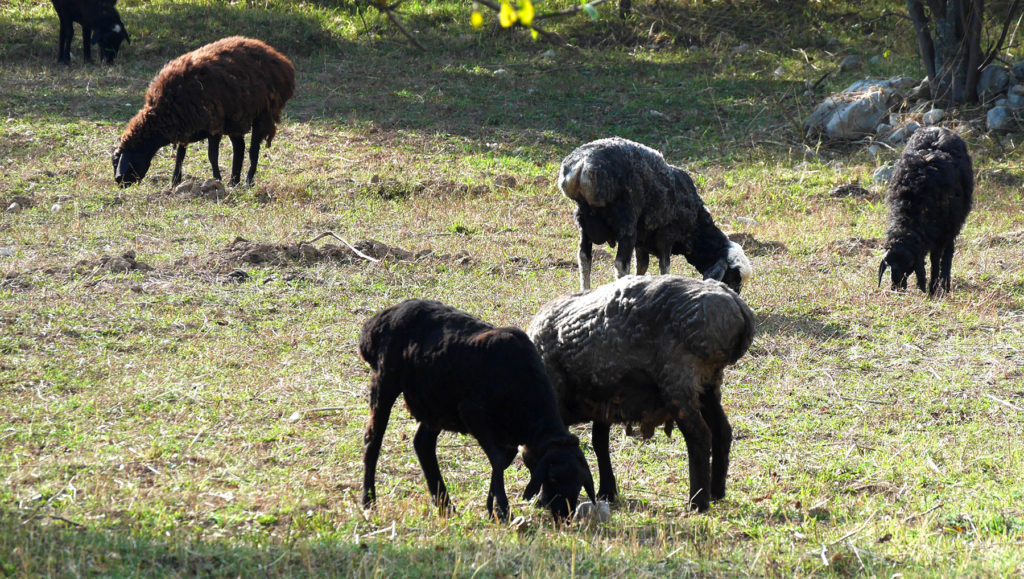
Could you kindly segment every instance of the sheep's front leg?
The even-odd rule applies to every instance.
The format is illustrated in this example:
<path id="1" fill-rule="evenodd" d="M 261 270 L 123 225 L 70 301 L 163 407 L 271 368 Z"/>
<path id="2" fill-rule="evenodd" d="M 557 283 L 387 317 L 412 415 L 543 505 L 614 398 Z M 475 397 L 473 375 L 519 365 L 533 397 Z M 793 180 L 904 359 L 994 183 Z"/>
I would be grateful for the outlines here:
<path id="1" fill-rule="evenodd" d="M 70 55 L 74 29 L 73 28 L 73 22 L 70 17 L 66 17 L 62 14 L 59 14 L 60 27 L 59 34 L 58 63 L 70 64 Z"/>
<path id="2" fill-rule="evenodd" d="M 677 420 L 677 424 L 685 439 L 688 453 L 690 484 L 690 492 L 689 499 L 692 508 L 702 512 L 708 510 L 710 503 L 710 491 L 711 431 L 698 411 L 690 409 L 681 410 Z"/>
<path id="3" fill-rule="evenodd" d="M 436 443 L 441 431 L 430 429 L 425 423 L 420 423 L 413 442 L 433 503 L 438 507 L 442 515 L 453 514 L 455 510 L 451 503 L 447 489 L 440 471 L 436 454 Z"/>
<path id="4" fill-rule="evenodd" d="M 645 275 L 649 267 L 649 262 L 650 256 L 648 252 L 642 249 L 638 248 L 635 250 L 636 262 L 636 275 Z"/>
<path id="5" fill-rule="evenodd" d="M 617 500 L 617 486 L 610 459 L 609 442 L 611 425 L 606 422 L 594 421 L 592 428 L 592 442 L 597 460 L 599 472 L 599 489 L 597 495 L 599 499 L 613 502 Z"/>
<path id="6" fill-rule="evenodd" d="M 215 135 L 208 138 L 208 158 L 211 165 L 213 179 L 222 180 L 222 176 L 219 167 L 219 147 L 222 139 L 222 135 Z"/>
<path id="7" fill-rule="evenodd" d="M 186 154 L 187 148 L 187 144 L 179 144 L 176 148 L 175 159 L 175 163 L 172 175 L 171 186 L 173 187 L 179 184 L 182 179 L 182 167 Z"/>
<path id="8" fill-rule="evenodd" d="M 492 468 L 492 472 L 487 501 L 487 512 L 501 522 L 507 522 L 510 511 L 507 495 L 505 490 L 503 472 L 510 464 L 515 455 L 516 448 L 508 449 L 497 443 L 492 431 L 495 426 L 489 421 L 485 409 L 478 404 L 471 402 L 461 402 L 458 407 L 459 416 L 470 434 L 475 437 L 487 456 Z"/>
<path id="9" fill-rule="evenodd" d="M 234 186 L 240 182 L 241 171 L 244 157 L 245 145 L 244 135 L 228 135 L 232 145 L 232 167 L 229 185 Z"/>
<path id="10" fill-rule="evenodd" d="M 84 60 L 87 62 L 92 62 L 91 49 L 91 28 L 83 24 L 82 26 L 83 34 L 83 48 Z"/>
<path id="11" fill-rule="evenodd" d="M 732 429 L 721 403 L 721 393 L 719 388 L 711 387 L 701 396 L 701 414 L 708 426 L 711 434 L 711 463 L 710 500 L 718 500 L 725 497 L 726 492 L 726 482 L 732 438 Z"/>
<path id="12" fill-rule="evenodd" d="M 938 279 L 936 281 L 935 273 L 933 268 L 932 286 L 930 290 L 933 296 L 940 287 L 947 295 L 951 289 L 951 267 L 954 251 L 954 246 L 955 242 L 951 240 L 944 248 L 941 257 Z"/>
<path id="13" fill-rule="evenodd" d="M 590 289 L 591 285 L 592 255 L 592 249 L 593 245 L 589 237 L 584 229 L 580 226 L 580 240 L 579 245 L 578 258 L 580 281 L 580 287 L 582 291 Z"/>
<path id="14" fill-rule="evenodd" d="M 660 275 L 667 275 L 670 273 L 670 269 L 671 253 L 670 249 L 660 249 L 658 253 Z"/>
<path id="15" fill-rule="evenodd" d="M 382 393 L 381 379 L 375 375 L 372 379 L 370 391 L 370 417 L 364 435 L 364 474 L 362 503 L 364 508 L 369 508 L 376 502 L 375 471 L 381 448 L 382 443 L 392 408 L 397 396 L 386 392 Z"/>
<path id="16" fill-rule="evenodd" d="M 616 274 L 617 278 L 621 278 L 629 274 L 630 264 L 634 250 L 636 241 L 635 236 L 627 236 L 617 241 L 619 245 L 616 256 L 615 261 Z"/>

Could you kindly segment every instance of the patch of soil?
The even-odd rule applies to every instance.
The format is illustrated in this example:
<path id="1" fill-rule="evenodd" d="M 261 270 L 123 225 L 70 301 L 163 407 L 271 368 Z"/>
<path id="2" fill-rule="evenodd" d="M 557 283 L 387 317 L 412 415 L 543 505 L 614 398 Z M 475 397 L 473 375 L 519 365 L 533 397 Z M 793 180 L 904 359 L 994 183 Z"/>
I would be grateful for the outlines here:
<path id="1" fill-rule="evenodd" d="M 466 184 L 444 179 L 435 179 L 422 182 L 407 182 L 389 178 L 384 179 L 378 175 L 374 175 L 369 182 L 358 185 L 354 188 L 357 194 L 372 196 L 387 200 L 408 198 L 415 196 L 423 196 L 433 198 L 447 198 L 465 196 L 482 196 L 490 193 L 490 187 L 483 185 L 470 186 Z M 507 175 L 505 180 L 500 175 L 496 180 L 496 184 L 500 187 L 515 187 L 515 178 Z"/>
<path id="2" fill-rule="evenodd" d="M 850 184 L 838 185 L 829 191 L 828 196 L 832 198 L 849 198 L 862 199 L 871 201 L 875 201 L 881 199 L 881 193 L 873 192 L 855 183 L 848 183 Z"/>
<path id="3" fill-rule="evenodd" d="M 16 195 L 10 198 L 0 201 L 0 210 L 15 213 L 34 207 L 36 204 L 35 198 L 20 195 Z"/>
<path id="4" fill-rule="evenodd" d="M 762 256 L 771 255 L 788 252 L 788 248 L 782 242 L 768 240 L 766 241 L 761 241 L 757 239 L 751 234 L 743 232 L 744 233 L 733 233 L 728 236 L 730 240 L 740 245 L 748 256 Z"/>
<path id="5" fill-rule="evenodd" d="M 79 260 L 72 269 L 77 273 L 82 274 L 113 273 L 125 273 L 133 271 L 151 271 L 153 268 L 147 264 L 136 259 L 136 253 L 130 250 L 119 256 L 103 256 L 96 260 Z"/>
<path id="6" fill-rule="evenodd" d="M 870 254 L 882 248 L 885 241 L 883 238 L 861 238 L 855 237 L 853 238 L 833 241 L 826 246 L 829 252 L 845 256 L 853 256 Z"/>
<path id="7" fill-rule="evenodd" d="M 982 246 L 993 247 L 1024 243 L 1024 230 L 1015 231 L 1003 234 L 990 236 L 978 239 L 975 243 Z"/>
<path id="8" fill-rule="evenodd" d="M 307 242 L 300 242 L 296 244 L 269 244 L 254 242 L 238 236 L 228 247 L 211 255 L 212 260 L 234 264 L 245 263 L 256 265 L 282 266 L 292 263 L 316 263 L 326 261 L 348 264 L 366 261 L 366 257 L 383 261 L 414 261 L 427 260 L 465 265 L 476 263 L 468 253 L 461 252 L 454 255 L 438 254 L 429 249 L 413 252 L 375 240 L 362 240 L 355 243 L 350 247 L 346 245 L 325 244 L 319 247 Z"/>

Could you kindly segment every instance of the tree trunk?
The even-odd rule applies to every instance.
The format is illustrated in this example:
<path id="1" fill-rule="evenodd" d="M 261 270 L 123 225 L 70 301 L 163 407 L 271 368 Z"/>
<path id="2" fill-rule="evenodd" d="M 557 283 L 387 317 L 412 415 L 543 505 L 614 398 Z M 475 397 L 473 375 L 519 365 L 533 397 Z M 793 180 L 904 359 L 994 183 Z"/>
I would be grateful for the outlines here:
<path id="1" fill-rule="evenodd" d="M 979 67 L 985 59 L 981 47 L 981 26 L 985 0 L 927 0 L 927 12 L 921 0 L 907 0 L 908 12 L 916 31 L 919 54 L 931 81 L 933 99 L 940 101 L 950 101 L 956 103 L 972 103 L 978 101 L 977 86 L 980 75 Z"/>

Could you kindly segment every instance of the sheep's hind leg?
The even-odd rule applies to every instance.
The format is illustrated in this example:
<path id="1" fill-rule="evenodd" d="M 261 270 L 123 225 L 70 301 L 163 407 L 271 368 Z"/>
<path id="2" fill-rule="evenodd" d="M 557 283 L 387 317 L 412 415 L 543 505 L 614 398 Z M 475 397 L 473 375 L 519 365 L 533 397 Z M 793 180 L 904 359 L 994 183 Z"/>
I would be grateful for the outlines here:
<path id="1" fill-rule="evenodd" d="M 222 180 L 222 177 L 219 166 L 219 147 L 222 139 L 222 135 L 215 135 L 208 138 L 208 158 L 211 165 L 213 178 L 217 180 Z"/>
<path id="2" fill-rule="evenodd" d="M 599 478 L 599 489 L 597 495 L 599 499 L 613 502 L 617 500 L 617 486 L 610 459 L 609 442 L 611 424 L 594 420 L 592 427 L 592 443 L 598 464 Z"/>
<path id="3" fill-rule="evenodd" d="M 934 296 L 941 283 L 941 264 L 942 252 L 936 249 L 930 253 L 931 269 L 931 274 L 928 289 L 928 293 L 930 296 Z"/>
<path id="4" fill-rule="evenodd" d="M 182 166 L 186 155 L 187 145 L 183 144 L 179 144 L 176 149 L 175 156 L 175 163 L 172 175 L 171 186 L 173 187 L 179 184 L 182 179 Z"/>
<path id="5" fill-rule="evenodd" d="M 232 145 L 232 167 L 229 185 L 234 186 L 239 185 L 245 149 L 245 144 L 244 135 L 228 135 Z"/>
<path id="6" fill-rule="evenodd" d="M 718 500 L 725 497 L 726 491 L 726 482 L 732 438 L 732 429 L 721 403 L 721 393 L 719 388 L 710 388 L 701 397 L 701 414 L 710 429 L 711 437 L 711 465 L 710 500 Z"/>
<path id="7" fill-rule="evenodd" d="M 397 398 L 397 394 L 381 393 L 381 381 L 375 376 L 372 380 L 370 395 L 370 417 L 364 435 L 364 477 L 362 503 L 364 508 L 370 508 L 376 501 L 375 474 L 377 462 L 380 454 L 381 446 L 394 402 Z"/>
<path id="8" fill-rule="evenodd" d="M 91 28 L 87 26 L 83 25 L 82 27 L 83 33 L 83 48 L 84 60 L 87 62 L 92 62 L 91 49 Z"/>
<path id="9" fill-rule="evenodd" d="M 940 267 L 940 287 L 948 294 L 951 290 L 951 266 L 954 253 L 954 241 L 950 241 L 945 248 L 942 255 Z"/>
<path id="10" fill-rule="evenodd" d="M 635 237 L 629 236 L 618 240 L 619 245 L 615 259 L 616 277 L 621 278 L 629 274 L 630 263 L 635 246 Z"/>
<path id="11" fill-rule="evenodd" d="M 690 485 L 690 492 L 689 499 L 692 508 L 702 512 L 708 510 L 710 503 L 710 482 L 711 440 L 712 436 L 709 427 L 697 410 L 681 410 L 677 421 L 677 425 L 684 436 L 686 442 L 688 454 Z"/>
<path id="12" fill-rule="evenodd" d="M 635 250 L 636 264 L 636 275 L 640 276 L 645 275 L 648 270 L 649 266 L 650 255 L 643 249 L 638 248 Z"/>
<path id="13" fill-rule="evenodd" d="M 433 503 L 438 507 L 442 515 L 454 514 L 455 510 L 451 503 L 449 495 L 439 467 L 436 451 L 436 443 L 441 431 L 429 428 L 426 424 L 420 423 L 413 441 L 415 451 L 419 460 Z"/>

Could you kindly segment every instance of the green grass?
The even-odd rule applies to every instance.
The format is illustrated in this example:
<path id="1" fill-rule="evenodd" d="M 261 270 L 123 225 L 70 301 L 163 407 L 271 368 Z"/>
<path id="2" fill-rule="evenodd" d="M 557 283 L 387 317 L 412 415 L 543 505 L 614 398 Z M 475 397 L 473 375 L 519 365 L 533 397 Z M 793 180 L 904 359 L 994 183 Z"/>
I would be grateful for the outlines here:
<path id="1" fill-rule="evenodd" d="M 1018 135 L 967 134 L 977 173 L 977 198 L 954 259 L 954 293 L 938 301 L 876 288 L 886 209 L 870 173 L 896 152 L 872 159 L 856 146 L 834 149 L 803 142 L 791 125 L 827 94 L 863 76 L 920 75 L 908 23 L 884 13 L 904 4 L 880 2 L 643 2 L 622 22 L 611 3 L 599 7 L 602 17 L 542 21 L 577 48 L 558 48 L 489 22 L 478 32 L 468 26 L 470 5 L 450 2 L 403 4 L 403 20 L 429 50 L 417 53 L 376 10 L 351 2 L 119 2 L 132 40 L 112 67 L 84 65 L 77 36 L 70 68 L 55 65 L 56 20 L 48 1 L 15 0 L 0 7 L 0 207 L 21 196 L 32 203 L 20 213 L 0 213 L 0 490 L 0 575 L 680 576 L 795 575 L 1009 576 L 1024 573 L 1024 238 Z M 577 287 L 572 206 L 554 186 L 558 163 L 574 146 L 612 133 L 644 142 L 691 171 L 716 221 L 730 234 L 744 234 L 757 274 L 743 294 L 758 316 L 758 335 L 748 355 L 727 371 L 724 398 L 735 431 L 728 497 L 700 516 L 685 511 L 686 452 L 678 436 L 641 442 L 613 429 L 613 459 L 623 500 L 605 526 L 554 528 L 545 513 L 515 499 L 512 508 L 528 522 L 517 531 L 484 519 L 488 463 L 472 439 L 445 434 L 438 453 L 459 514 L 442 520 L 430 505 L 410 442 L 415 425 L 402 408 L 394 412 L 378 471 L 379 506 L 364 513 L 359 504 L 367 371 L 354 350 L 359 327 L 372 313 L 408 297 L 437 298 L 496 323 L 524 327 L 543 303 Z M 295 61 L 299 86 L 251 190 L 234 189 L 220 202 L 167 193 L 173 158 L 162 150 L 142 185 L 121 191 L 113 183 L 109 155 L 153 76 L 168 59 L 218 37 L 238 33 L 264 38 Z M 415 260 L 287 262 L 261 265 L 229 260 L 227 248 L 238 237 L 269 244 L 295 244 L 326 231 L 432 255 Z M 861 71 L 831 75 L 809 94 L 804 92 L 850 52 L 869 56 L 891 55 Z M 153 270 L 113 273 L 99 270 L 99 258 L 130 251 Z M 856 181 L 880 196 L 873 199 L 832 199 L 831 187 Z M 185 174 L 205 179 L 209 170 L 201 144 L 191 149 Z M 519 497 L 529 474 L 519 461 L 505 473 L 509 494 Z M 595 282 L 612 280 L 611 259 L 596 261 Z M 956 123 L 976 122 L 979 110 L 954 111 Z M 592 464 L 589 430 L 576 428 Z M 696 274 L 678 257 L 673 273 Z M 228 275 L 238 268 L 250 276 L 241 283 Z"/>

